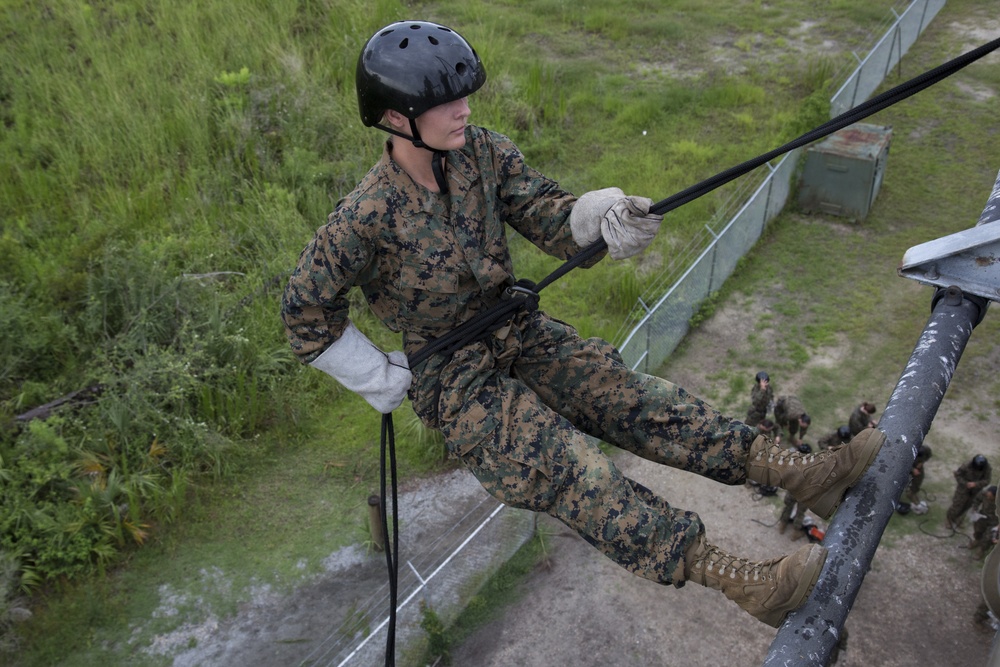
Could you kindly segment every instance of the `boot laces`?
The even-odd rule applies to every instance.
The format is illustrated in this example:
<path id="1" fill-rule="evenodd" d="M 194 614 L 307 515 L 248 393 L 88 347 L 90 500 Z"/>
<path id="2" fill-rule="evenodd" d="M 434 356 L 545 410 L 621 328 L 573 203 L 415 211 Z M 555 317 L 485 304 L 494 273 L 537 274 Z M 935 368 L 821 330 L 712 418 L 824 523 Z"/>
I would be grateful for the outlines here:
<path id="1" fill-rule="evenodd" d="M 722 551 L 713 546 L 708 549 L 707 553 L 696 561 L 695 567 L 702 567 L 708 575 L 714 571 L 720 577 L 727 577 L 731 579 L 741 578 L 745 581 L 758 581 L 773 580 L 779 559 L 774 559 L 762 561 L 751 561 L 747 559 L 739 558 Z"/>
<path id="2" fill-rule="evenodd" d="M 785 465 L 809 465 L 818 459 L 821 453 L 817 452 L 811 452 L 807 454 L 791 449 L 781 447 L 777 445 L 773 445 L 765 454 L 770 462 L 777 462 L 778 466 Z"/>

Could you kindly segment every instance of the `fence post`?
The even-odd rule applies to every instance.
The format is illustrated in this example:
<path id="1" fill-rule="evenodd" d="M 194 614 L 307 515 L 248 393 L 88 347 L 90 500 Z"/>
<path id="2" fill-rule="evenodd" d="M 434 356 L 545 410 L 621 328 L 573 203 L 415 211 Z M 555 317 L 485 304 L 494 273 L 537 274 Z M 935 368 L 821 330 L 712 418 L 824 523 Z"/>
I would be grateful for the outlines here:
<path id="1" fill-rule="evenodd" d="M 380 552 L 384 551 L 385 545 L 385 537 L 383 533 L 383 529 L 381 515 L 381 500 L 379 495 L 373 494 L 368 496 L 369 522 L 371 540 L 375 550 Z"/>

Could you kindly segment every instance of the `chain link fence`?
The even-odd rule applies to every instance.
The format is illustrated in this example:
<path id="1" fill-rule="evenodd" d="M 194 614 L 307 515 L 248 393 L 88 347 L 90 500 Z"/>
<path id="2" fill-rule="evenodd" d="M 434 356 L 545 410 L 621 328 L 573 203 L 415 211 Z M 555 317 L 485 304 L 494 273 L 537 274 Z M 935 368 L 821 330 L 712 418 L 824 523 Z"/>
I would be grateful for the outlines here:
<path id="1" fill-rule="evenodd" d="M 680 343 L 690 328 L 690 321 L 702 304 L 733 272 L 738 262 L 756 243 L 768 222 L 781 212 L 792 192 L 801 148 L 785 155 L 776 166 L 769 165 L 766 174 L 758 170 L 742 178 L 742 186 L 731 199 L 732 204 L 724 208 L 671 264 L 637 301 L 613 341 L 630 368 L 651 373 L 661 366 Z M 894 9 L 885 29 L 875 33 L 881 35 L 864 59 L 854 56 L 860 62 L 831 100 L 831 116 L 835 117 L 867 99 L 878 87 L 944 5 L 946 0 L 914 0 L 899 14 Z M 741 199 L 740 195 L 749 190 L 749 199 Z"/>
<path id="2" fill-rule="evenodd" d="M 433 487 L 399 495 L 399 564 L 395 640 L 397 665 L 417 665 L 428 645 L 431 634 L 421 625 L 430 612 L 446 627 L 453 623 L 483 586 L 536 532 L 536 513 L 510 508 L 490 497 L 473 476 L 461 470 L 438 480 Z M 283 656 L 291 664 L 314 667 L 358 667 L 384 664 L 389 615 L 389 590 L 384 553 L 365 553 L 364 547 L 351 547 L 338 557 L 336 593 L 330 597 L 329 620 L 320 637 Z"/>

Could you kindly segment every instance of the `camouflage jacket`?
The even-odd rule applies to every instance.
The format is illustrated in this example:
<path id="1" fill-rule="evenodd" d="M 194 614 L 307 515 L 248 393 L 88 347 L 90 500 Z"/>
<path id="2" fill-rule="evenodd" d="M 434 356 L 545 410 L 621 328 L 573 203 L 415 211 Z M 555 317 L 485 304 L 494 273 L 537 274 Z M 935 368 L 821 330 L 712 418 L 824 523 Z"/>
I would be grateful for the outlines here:
<path id="1" fill-rule="evenodd" d="M 373 311 L 392 331 L 405 332 L 409 354 L 427 338 L 440 336 L 497 300 L 503 289 L 515 281 L 505 227 L 507 224 L 544 252 L 565 260 L 582 249 L 572 239 L 568 216 L 576 197 L 525 164 L 522 153 L 508 137 L 482 128 L 468 126 L 464 148 L 447 153 L 448 194 L 433 193 L 413 181 L 391 158 L 391 141 L 387 143 L 381 159 L 350 194 L 341 201 L 304 250 L 286 288 L 282 304 L 282 316 L 293 351 L 308 364 L 341 335 L 347 323 L 349 309 L 347 291 L 358 284 Z"/>
<path id="2" fill-rule="evenodd" d="M 765 389 L 761 389 L 759 383 L 755 383 L 751 390 L 751 406 L 748 414 L 752 413 L 759 416 L 761 420 L 766 417 L 768 413 L 770 405 L 773 400 L 773 389 L 770 385 Z M 751 425 L 756 426 L 756 424 Z"/>
<path id="3" fill-rule="evenodd" d="M 858 405 L 851 413 L 848 424 L 852 436 L 856 435 L 868 427 L 873 420 L 874 415 L 867 412 L 863 409 L 863 405 Z"/>
<path id="4" fill-rule="evenodd" d="M 981 521 L 985 521 L 988 526 L 995 526 L 999 524 L 997 513 L 996 502 L 995 498 L 989 497 L 984 489 L 978 492 L 975 500 L 975 504 L 978 513 L 982 515 Z"/>
<path id="5" fill-rule="evenodd" d="M 977 493 L 990 484 L 991 476 L 991 467 L 988 461 L 982 470 L 976 470 L 972 465 L 971 460 L 961 465 L 953 474 L 958 485 L 963 491 L 970 494 Z M 975 483 L 975 487 L 971 490 L 964 487 L 970 482 Z"/>
<path id="6" fill-rule="evenodd" d="M 849 438 L 846 440 L 841 438 L 839 431 L 834 431 L 819 439 L 817 445 L 820 450 L 826 450 L 838 447 L 851 441 Z"/>

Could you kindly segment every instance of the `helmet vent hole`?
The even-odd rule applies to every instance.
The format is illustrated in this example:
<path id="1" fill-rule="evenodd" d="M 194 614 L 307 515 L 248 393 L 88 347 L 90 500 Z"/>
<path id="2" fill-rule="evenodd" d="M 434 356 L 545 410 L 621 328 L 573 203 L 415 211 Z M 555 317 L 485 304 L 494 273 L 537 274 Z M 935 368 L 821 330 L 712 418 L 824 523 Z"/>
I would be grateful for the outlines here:
<path id="1" fill-rule="evenodd" d="M 399 47 L 400 49 L 404 49 L 407 48 L 408 44 L 408 38 L 405 38 L 400 42 Z"/>
<path id="2" fill-rule="evenodd" d="M 432 36 L 428 36 L 428 41 L 432 44 L 436 46 L 439 45 L 439 41 L 434 37 Z"/>
<path id="3" fill-rule="evenodd" d="M 456 66 L 456 71 L 458 75 L 463 76 L 465 73 L 466 68 L 466 64 L 463 62 L 459 62 Z"/>

